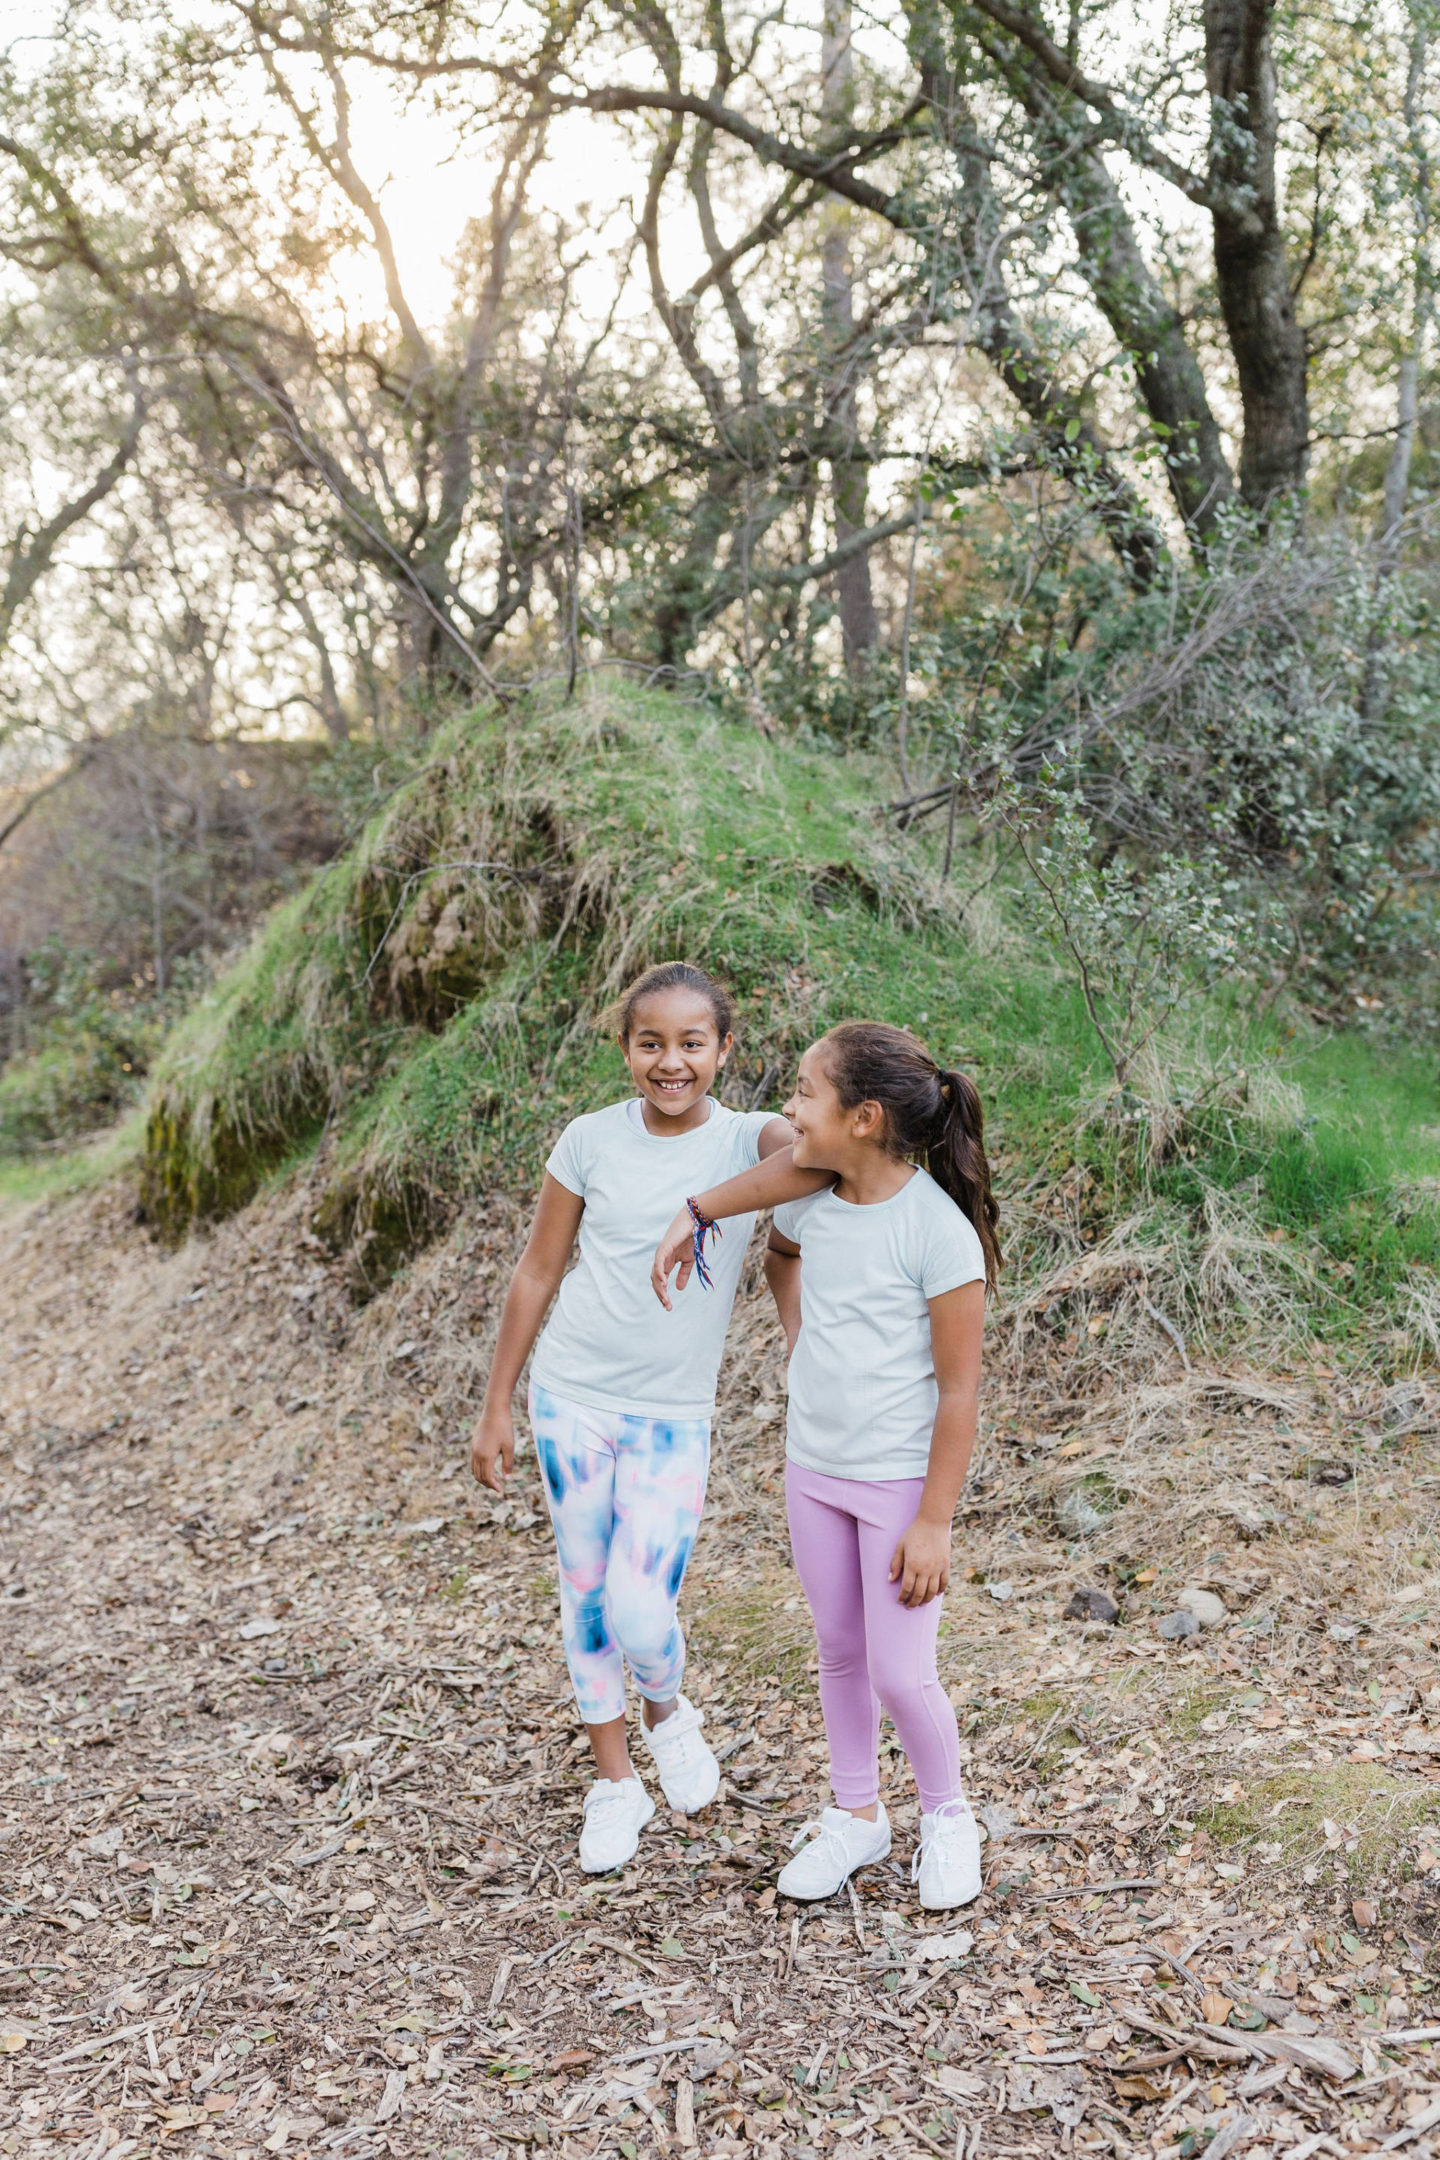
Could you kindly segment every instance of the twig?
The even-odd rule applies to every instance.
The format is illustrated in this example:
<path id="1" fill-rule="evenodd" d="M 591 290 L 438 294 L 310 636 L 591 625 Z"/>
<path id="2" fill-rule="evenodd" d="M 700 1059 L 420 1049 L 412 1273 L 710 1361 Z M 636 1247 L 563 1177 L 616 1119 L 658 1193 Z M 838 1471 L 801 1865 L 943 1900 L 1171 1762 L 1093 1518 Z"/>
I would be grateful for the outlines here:
<path id="1" fill-rule="evenodd" d="M 1061 1704 L 1052 1714 L 1031 1748 L 1019 1760 L 1015 1768 L 1022 1768 L 1028 1764 L 1038 1752 L 1056 1725 L 1066 1713 L 1067 1705 Z M 1053 1832 L 1049 1831 L 1033 1831 L 1023 1834 L 1047 1836 L 1051 1835 L 1058 1836 L 1065 1834 L 1057 1830 Z"/>
<path id="2" fill-rule="evenodd" d="M 1185 1343 L 1177 1328 L 1143 1295 L 1140 1301 L 1143 1311 L 1162 1331 L 1169 1338 L 1176 1350 L 1188 1374 L 1192 1369 Z"/>
<path id="3" fill-rule="evenodd" d="M 1120 1879 L 1097 1883 L 1087 1883 L 1075 1886 L 1035 1891 L 1034 1895 L 1045 1900 L 1064 1899 L 1117 1892 L 1123 1890 L 1147 1890 L 1161 1887 L 1160 1879 Z"/>

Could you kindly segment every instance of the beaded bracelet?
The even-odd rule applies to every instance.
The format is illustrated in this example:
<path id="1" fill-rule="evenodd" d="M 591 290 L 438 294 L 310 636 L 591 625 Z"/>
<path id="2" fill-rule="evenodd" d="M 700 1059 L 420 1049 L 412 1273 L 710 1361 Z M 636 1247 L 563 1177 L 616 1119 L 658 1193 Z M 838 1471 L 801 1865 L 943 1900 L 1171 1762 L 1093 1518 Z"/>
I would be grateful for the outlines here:
<path id="1" fill-rule="evenodd" d="M 693 1197 L 687 1197 L 685 1204 L 692 1221 L 692 1246 L 695 1270 L 703 1288 L 708 1289 L 713 1287 L 711 1273 L 704 1254 L 705 1236 L 711 1231 L 718 1241 L 723 1234 L 716 1220 L 705 1215 Z"/>

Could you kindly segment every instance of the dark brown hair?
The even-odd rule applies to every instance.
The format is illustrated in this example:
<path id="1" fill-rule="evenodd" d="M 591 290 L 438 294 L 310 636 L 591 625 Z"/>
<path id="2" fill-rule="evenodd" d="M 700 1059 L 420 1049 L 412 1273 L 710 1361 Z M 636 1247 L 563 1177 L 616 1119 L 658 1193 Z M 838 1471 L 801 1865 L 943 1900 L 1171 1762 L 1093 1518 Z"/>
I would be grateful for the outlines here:
<path id="1" fill-rule="evenodd" d="M 645 998 L 674 989 L 689 990 L 707 999 L 720 1041 L 734 1032 L 734 1005 L 729 991 L 706 971 L 688 962 L 675 960 L 653 966 L 636 978 L 622 994 L 615 1011 L 615 1029 L 622 1041 L 628 1041 L 633 1028 L 636 1007 Z"/>
<path id="2" fill-rule="evenodd" d="M 982 1243 L 988 1289 L 994 1289 L 1003 1258 L 997 1234 L 999 1207 L 991 1191 L 989 1166 L 983 1143 L 983 1109 L 974 1083 L 959 1070 L 943 1068 L 908 1030 L 880 1023 L 853 1021 L 839 1024 L 820 1039 L 826 1071 L 845 1110 L 873 1100 L 884 1114 L 883 1146 L 896 1157 L 918 1160 L 970 1219 Z"/>

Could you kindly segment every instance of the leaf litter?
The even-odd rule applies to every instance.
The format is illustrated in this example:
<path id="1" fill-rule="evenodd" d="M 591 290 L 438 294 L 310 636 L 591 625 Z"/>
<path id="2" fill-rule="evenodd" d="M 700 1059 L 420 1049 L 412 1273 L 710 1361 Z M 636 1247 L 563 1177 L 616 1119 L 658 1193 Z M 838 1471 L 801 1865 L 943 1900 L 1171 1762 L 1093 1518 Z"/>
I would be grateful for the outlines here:
<path id="1" fill-rule="evenodd" d="M 773 1889 L 792 1834 L 826 1799 L 812 1638 L 784 1542 L 779 1345 L 753 1268 L 732 1335 L 708 1516 L 685 1597 L 695 1694 L 725 1766 L 721 1802 L 694 1820 L 660 1813 L 622 1876 L 585 1879 L 573 1850 L 586 1761 L 561 1657 L 548 1529 L 529 1460 L 502 1502 L 469 1485 L 463 1446 L 522 1219 L 493 1201 L 360 1312 L 322 1259 L 299 1186 L 170 1256 L 150 1245 L 117 1192 L 15 1211 L 0 1224 L 9 1323 L 0 1360 L 0 1593 L 6 1681 L 0 1749 L 0 2153 L 260 2155 L 453 2153 L 887 2155 L 1144 2151 L 1171 2160 L 1433 2150 L 1440 2114 L 1432 1940 L 1440 1897 L 1440 1604 L 1433 1586 L 1435 1400 L 1315 1368 L 1230 1373 L 1084 1366 L 1035 1336 L 991 1377 L 985 1440 L 963 1505 L 941 1651 L 987 1845 L 985 1895 L 961 1915 L 923 1914 L 908 1878 L 916 1802 L 888 1727 L 881 1767 L 897 1852 L 821 1907 L 791 1908 Z M 1155 1630 L 1184 1594 L 1222 1620 L 1170 1645 Z M 1314 1461 L 1348 1465 L 1343 1485 L 1309 1474 Z"/>

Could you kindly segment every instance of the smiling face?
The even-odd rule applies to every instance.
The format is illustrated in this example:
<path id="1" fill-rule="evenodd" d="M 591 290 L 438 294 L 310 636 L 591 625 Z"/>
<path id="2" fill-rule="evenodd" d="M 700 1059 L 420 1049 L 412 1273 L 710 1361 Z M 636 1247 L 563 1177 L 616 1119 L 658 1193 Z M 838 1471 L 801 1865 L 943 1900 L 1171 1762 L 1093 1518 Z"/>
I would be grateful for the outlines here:
<path id="1" fill-rule="evenodd" d="M 620 1038 L 620 1048 L 646 1107 L 647 1124 L 652 1110 L 683 1130 L 708 1118 L 705 1100 L 730 1051 L 733 1036 L 719 1034 L 709 1000 L 688 987 L 654 992 L 635 1003 L 629 1036 Z"/>
<path id="2" fill-rule="evenodd" d="M 857 1150 L 872 1148 L 883 1133 L 883 1114 L 877 1104 L 868 1101 L 845 1109 L 827 1070 L 824 1040 L 808 1048 L 801 1058 L 796 1086 L 782 1110 L 795 1133 L 793 1160 L 797 1168 L 846 1171 L 855 1160 Z"/>

